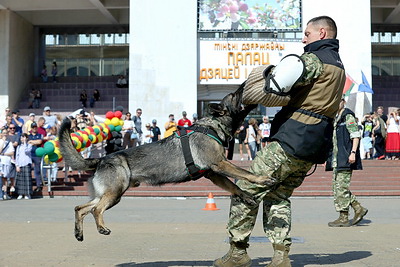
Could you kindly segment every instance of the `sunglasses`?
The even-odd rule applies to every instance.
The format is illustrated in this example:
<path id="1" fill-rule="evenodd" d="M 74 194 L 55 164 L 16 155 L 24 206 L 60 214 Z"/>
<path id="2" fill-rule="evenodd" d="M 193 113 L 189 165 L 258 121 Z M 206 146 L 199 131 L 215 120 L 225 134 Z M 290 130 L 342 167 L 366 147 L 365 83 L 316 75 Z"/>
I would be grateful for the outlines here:
<path id="1" fill-rule="evenodd" d="M 14 127 L 9 127 L 9 129 L 17 129 Z"/>

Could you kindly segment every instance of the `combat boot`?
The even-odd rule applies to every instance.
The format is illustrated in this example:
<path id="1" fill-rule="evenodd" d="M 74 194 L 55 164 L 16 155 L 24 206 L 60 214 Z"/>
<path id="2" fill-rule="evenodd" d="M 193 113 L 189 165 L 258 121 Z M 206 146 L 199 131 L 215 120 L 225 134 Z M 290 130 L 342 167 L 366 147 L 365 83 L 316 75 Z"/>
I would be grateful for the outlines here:
<path id="1" fill-rule="evenodd" d="M 267 266 L 268 267 L 291 267 L 291 263 L 290 260 L 288 256 L 290 248 L 291 247 L 280 244 L 274 244 L 273 243 L 274 253 L 272 260 Z"/>
<path id="2" fill-rule="evenodd" d="M 229 250 L 226 255 L 214 261 L 213 266 L 218 267 L 250 267 L 251 265 L 251 260 L 247 253 L 246 248 L 247 250 L 248 244 L 245 242 L 231 242 L 231 245 Z"/>
<path id="3" fill-rule="evenodd" d="M 339 218 L 332 222 L 329 222 L 328 225 L 330 227 L 347 227 L 351 226 L 351 225 L 348 219 L 348 211 L 340 211 L 340 213 Z"/>
<path id="4" fill-rule="evenodd" d="M 351 205 L 354 210 L 354 217 L 352 221 L 352 225 L 355 225 L 359 223 L 368 212 L 368 209 L 361 206 L 361 205 L 358 201 L 354 201 Z"/>

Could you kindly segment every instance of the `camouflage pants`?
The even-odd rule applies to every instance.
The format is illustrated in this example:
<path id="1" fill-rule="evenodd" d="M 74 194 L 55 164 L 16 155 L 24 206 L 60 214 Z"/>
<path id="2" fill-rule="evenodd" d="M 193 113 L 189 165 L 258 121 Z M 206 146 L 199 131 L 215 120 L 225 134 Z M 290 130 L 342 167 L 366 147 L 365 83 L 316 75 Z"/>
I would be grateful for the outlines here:
<path id="1" fill-rule="evenodd" d="M 350 204 L 354 202 L 356 198 L 351 192 L 349 189 L 350 184 L 352 175 L 352 171 L 351 170 L 347 171 L 338 171 L 334 168 L 333 173 L 332 186 L 334 198 L 334 205 L 337 212 L 344 211 L 348 211 L 349 209 Z"/>
<path id="2" fill-rule="evenodd" d="M 258 204 L 254 206 L 243 203 L 239 198 L 232 198 L 230 216 L 227 227 L 228 234 L 233 242 L 248 242 L 250 235 L 255 224 L 259 205 L 263 200 L 263 225 L 266 235 L 273 244 L 278 244 L 291 245 L 290 233 L 291 227 L 291 203 L 289 199 L 295 189 L 301 185 L 307 173 L 314 163 L 297 159 L 286 153 L 282 148 L 278 142 L 272 142 L 257 153 L 250 170 L 252 173 L 260 175 L 268 175 L 278 179 L 278 184 L 272 188 L 256 184 L 243 180 L 238 181 L 237 184 L 241 189 L 252 194 L 256 199 Z"/>

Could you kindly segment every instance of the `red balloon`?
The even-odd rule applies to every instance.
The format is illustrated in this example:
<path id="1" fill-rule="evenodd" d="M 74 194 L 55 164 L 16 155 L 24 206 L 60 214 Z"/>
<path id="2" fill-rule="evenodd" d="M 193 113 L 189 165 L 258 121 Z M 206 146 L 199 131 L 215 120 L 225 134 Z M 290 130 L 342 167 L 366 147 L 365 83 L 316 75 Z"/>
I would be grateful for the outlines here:
<path id="1" fill-rule="evenodd" d="M 115 111 L 114 113 L 115 117 L 119 118 L 119 120 L 122 116 L 122 112 L 120 111 Z"/>
<path id="2" fill-rule="evenodd" d="M 110 119 L 110 120 L 114 117 L 115 117 L 114 113 L 112 111 L 108 111 L 106 114 L 106 118 Z"/>
<path id="3" fill-rule="evenodd" d="M 82 136 L 80 134 L 72 133 L 71 132 L 71 137 L 76 136 L 78 138 L 81 143 L 83 140 Z"/>

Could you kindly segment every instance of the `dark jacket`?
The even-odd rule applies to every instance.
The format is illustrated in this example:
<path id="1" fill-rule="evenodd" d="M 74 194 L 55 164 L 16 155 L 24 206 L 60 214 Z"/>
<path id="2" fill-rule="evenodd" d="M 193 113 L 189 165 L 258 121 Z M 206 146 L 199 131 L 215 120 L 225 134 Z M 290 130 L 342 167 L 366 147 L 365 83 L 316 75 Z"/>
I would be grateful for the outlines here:
<path id="1" fill-rule="evenodd" d="M 289 104 L 285 107 L 276 115 L 272 124 L 271 135 L 271 139 L 279 142 L 286 152 L 300 159 L 316 163 L 324 163 L 328 157 L 328 153 L 331 147 L 333 131 L 333 119 L 338 109 L 345 80 L 345 72 L 338 53 L 339 43 L 337 39 L 324 39 L 305 46 L 305 54 L 312 53 L 322 62 L 323 70 L 319 76 L 313 80 L 310 84 L 298 86 L 294 88 Z"/>
<path id="2" fill-rule="evenodd" d="M 348 161 L 352 148 L 353 143 L 351 137 L 350 139 L 350 134 L 346 127 L 346 116 L 349 114 L 355 117 L 355 114 L 349 109 L 345 108 L 341 115 L 340 119 L 338 120 L 336 130 L 335 128 L 336 133 L 338 153 L 337 154 L 337 165 L 336 170 L 362 170 L 362 166 L 359 145 L 356 151 L 356 159 L 355 163 L 351 164 Z"/>

